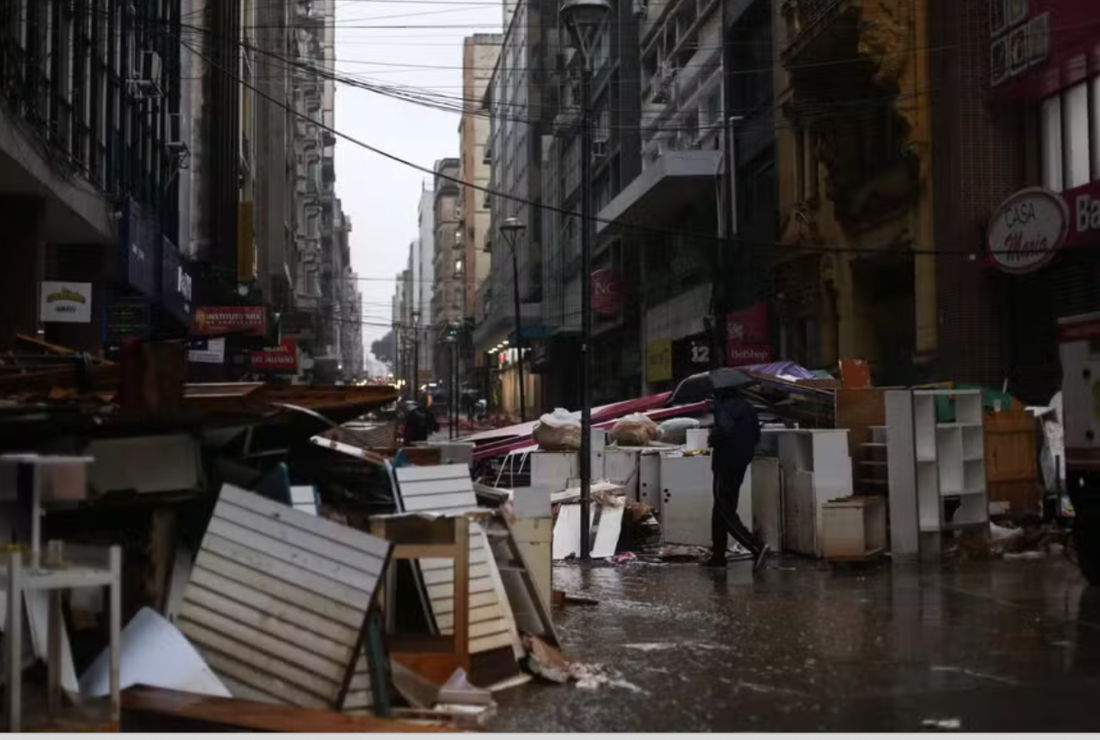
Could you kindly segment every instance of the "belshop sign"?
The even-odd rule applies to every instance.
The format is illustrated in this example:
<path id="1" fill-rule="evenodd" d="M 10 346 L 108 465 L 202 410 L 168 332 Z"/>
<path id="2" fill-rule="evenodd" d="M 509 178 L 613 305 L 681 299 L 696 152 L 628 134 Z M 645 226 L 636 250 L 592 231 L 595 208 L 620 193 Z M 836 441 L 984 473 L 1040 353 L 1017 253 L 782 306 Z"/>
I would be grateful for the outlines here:
<path id="1" fill-rule="evenodd" d="M 996 267 L 1011 274 L 1026 274 L 1040 269 L 1051 261 L 1066 242 L 1069 235 L 1071 219 L 1066 201 L 1058 194 L 1042 188 L 1027 188 L 1016 193 L 1003 202 L 990 218 L 986 242 L 989 258 Z"/>
<path id="2" fill-rule="evenodd" d="M 1062 196 L 1069 212 L 1069 231 L 1066 241 L 1067 246 L 1100 245 L 1100 180 L 1064 192 Z"/>

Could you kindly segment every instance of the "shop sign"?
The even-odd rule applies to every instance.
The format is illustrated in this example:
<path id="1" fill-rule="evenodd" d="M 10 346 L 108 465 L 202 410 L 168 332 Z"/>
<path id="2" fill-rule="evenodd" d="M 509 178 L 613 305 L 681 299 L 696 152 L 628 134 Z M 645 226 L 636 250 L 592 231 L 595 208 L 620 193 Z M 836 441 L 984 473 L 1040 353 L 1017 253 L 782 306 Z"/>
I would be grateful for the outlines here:
<path id="1" fill-rule="evenodd" d="M 646 348 L 646 372 L 645 379 L 647 383 L 658 383 L 673 379 L 672 356 L 672 341 L 668 339 L 660 339 L 649 343 Z"/>
<path id="2" fill-rule="evenodd" d="M 1069 234 L 1065 243 L 1072 246 L 1097 245 L 1100 241 L 1100 181 L 1095 181 L 1083 186 L 1064 192 L 1062 196 L 1070 212 Z"/>
<path id="3" fill-rule="evenodd" d="M 258 370 L 279 371 L 291 373 L 298 372 L 298 346 L 296 341 L 285 337 L 278 347 L 267 347 L 251 354 L 251 366 Z"/>
<path id="4" fill-rule="evenodd" d="M 172 316 L 183 322 L 188 323 L 192 320 L 194 309 L 194 300 L 195 282 L 192 276 L 189 265 L 185 263 L 174 244 L 166 238 L 163 243 L 161 279 L 161 300 L 164 307 Z"/>
<path id="5" fill-rule="evenodd" d="M 54 281 L 42 281 L 41 286 L 40 314 L 42 322 L 63 323 L 90 323 L 92 307 L 92 284 Z"/>
<path id="6" fill-rule="evenodd" d="M 119 241 L 121 265 L 124 284 L 150 297 L 155 297 L 158 284 L 157 262 L 158 258 L 157 250 L 161 240 L 159 224 L 155 217 L 148 216 L 139 204 L 129 199 L 122 208 L 122 218 L 119 225 Z"/>
<path id="7" fill-rule="evenodd" d="M 591 276 L 591 302 L 593 313 L 602 316 L 617 316 L 621 311 L 624 290 L 619 276 L 612 268 L 603 268 L 593 272 Z"/>
<path id="8" fill-rule="evenodd" d="M 151 336 L 151 313 L 148 299 L 114 295 L 104 300 L 103 343 L 107 347 L 120 345 L 124 341 L 132 339 L 145 340 Z"/>
<path id="9" fill-rule="evenodd" d="M 197 335 L 210 335 L 240 333 L 255 336 L 263 336 L 266 328 L 266 312 L 263 306 L 209 306 L 196 309 L 193 333 Z"/>
<path id="10" fill-rule="evenodd" d="M 1011 196 L 992 214 L 987 233 L 987 248 L 990 258 L 999 269 L 1012 274 L 1025 274 L 1038 270 L 1051 261 L 1067 239 L 1069 227 L 1069 215 L 1065 201 L 1057 194 L 1042 188 L 1028 188 Z"/>
<path id="11" fill-rule="evenodd" d="M 1000 85 L 1019 76 L 1026 70 L 1047 61 L 1051 54 L 1052 41 L 1051 34 L 1051 16 L 1049 12 L 1029 14 L 1029 0 L 989 0 L 990 8 L 990 86 Z"/>
<path id="12" fill-rule="evenodd" d="M 226 341 L 224 337 L 216 338 L 197 338 L 189 341 L 187 356 L 189 362 L 199 364 L 224 364 Z"/>
<path id="13" fill-rule="evenodd" d="M 771 349 L 769 345 L 768 316 L 766 303 L 759 303 L 752 306 L 729 314 L 726 321 L 727 334 L 726 365 L 732 367 L 740 367 L 771 362 Z"/>
<path id="14" fill-rule="evenodd" d="M 673 374 L 676 379 L 680 379 L 711 370 L 712 336 L 706 333 L 701 333 L 677 340 L 672 343 L 672 366 Z"/>

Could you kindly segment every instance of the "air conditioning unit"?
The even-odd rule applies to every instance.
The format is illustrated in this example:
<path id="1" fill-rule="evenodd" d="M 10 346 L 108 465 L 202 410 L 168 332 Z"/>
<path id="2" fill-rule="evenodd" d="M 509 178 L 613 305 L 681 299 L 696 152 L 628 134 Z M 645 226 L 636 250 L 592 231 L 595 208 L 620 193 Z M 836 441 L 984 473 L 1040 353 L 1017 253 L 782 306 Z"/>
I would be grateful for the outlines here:
<path id="1" fill-rule="evenodd" d="M 181 113 L 168 113 L 165 118 L 164 144 L 169 151 L 177 153 L 187 151 L 188 147 L 184 139 L 183 126 L 183 118 Z"/>
<path id="2" fill-rule="evenodd" d="M 592 154 L 594 158 L 607 158 L 609 151 L 608 142 L 605 138 L 604 140 L 595 140 L 592 144 Z"/>
<path id="3" fill-rule="evenodd" d="M 161 83 L 163 71 L 161 58 L 157 52 L 147 50 L 137 52 L 131 72 L 130 86 L 132 95 L 140 99 L 158 98 L 162 96 Z"/>

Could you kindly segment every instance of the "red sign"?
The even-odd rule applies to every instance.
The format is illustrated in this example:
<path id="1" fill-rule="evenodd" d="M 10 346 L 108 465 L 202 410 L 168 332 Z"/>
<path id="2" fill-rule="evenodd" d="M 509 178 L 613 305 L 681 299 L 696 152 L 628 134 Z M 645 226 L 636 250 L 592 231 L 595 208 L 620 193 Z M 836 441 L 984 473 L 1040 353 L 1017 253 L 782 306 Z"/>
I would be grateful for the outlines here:
<path id="1" fill-rule="evenodd" d="M 772 363 L 772 352 L 770 347 L 765 345 L 738 345 L 730 344 L 727 348 L 727 366 L 732 367 L 742 367 Z"/>
<path id="2" fill-rule="evenodd" d="M 987 233 L 987 247 L 990 259 L 1003 271 L 1016 274 L 1024 274 L 1038 270 L 1050 262 L 1065 242 L 1069 226 L 1069 216 L 1065 201 L 1057 194 L 1041 188 L 1027 188 L 1011 196 L 999 207 L 990 220 Z"/>
<path id="3" fill-rule="evenodd" d="M 195 321 L 192 333 L 200 336 L 234 333 L 263 336 L 266 328 L 266 312 L 264 306 L 224 306 L 222 307 L 200 307 L 195 312 Z"/>
<path id="4" fill-rule="evenodd" d="M 591 276 L 591 302 L 594 313 L 604 316 L 616 316 L 622 309 L 623 287 L 619 276 L 610 268 L 603 268 L 593 272 Z"/>
<path id="5" fill-rule="evenodd" d="M 1066 239 L 1066 245 L 1078 246 L 1089 245 L 1100 246 L 1100 180 L 1098 180 L 1074 189 L 1063 192 L 1062 197 L 1066 204 L 1069 214 L 1068 235 Z"/>
<path id="6" fill-rule="evenodd" d="M 251 364 L 254 369 L 292 372 L 297 372 L 298 366 L 298 345 L 294 339 L 283 338 L 279 347 L 269 347 L 251 354 Z"/>
<path id="7" fill-rule="evenodd" d="M 769 337 L 766 303 L 761 303 L 728 314 L 726 320 L 727 335 L 726 340 L 727 345 L 726 362 L 727 366 L 736 367 L 758 364 L 765 364 L 771 362 L 771 350 L 768 344 Z"/>

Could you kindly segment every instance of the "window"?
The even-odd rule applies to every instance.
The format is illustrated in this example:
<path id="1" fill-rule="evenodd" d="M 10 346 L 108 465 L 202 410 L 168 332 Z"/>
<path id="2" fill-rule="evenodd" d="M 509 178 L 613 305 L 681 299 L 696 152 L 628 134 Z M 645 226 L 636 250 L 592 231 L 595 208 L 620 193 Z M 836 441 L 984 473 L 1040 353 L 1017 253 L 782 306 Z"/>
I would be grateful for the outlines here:
<path id="1" fill-rule="evenodd" d="M 1086 82 L 1082 82 L 1043 101 L 1040 114 L 1041 181 L 1043 186 L 1055 191 L 1072 189 L 1100 179 L 1100 76 Z"/>
<path id="2" fill-rule="evenodd" d="M 1064 95 L 1062 105 L 1063 129 L 1064 185 L 1067 190 L 1090 182 L 1091 157 L 1089 153 L 1089 139 L 1090 135 L 1089 114 L 1088 83 L 1081 83 L 1068 90 Z"/>

